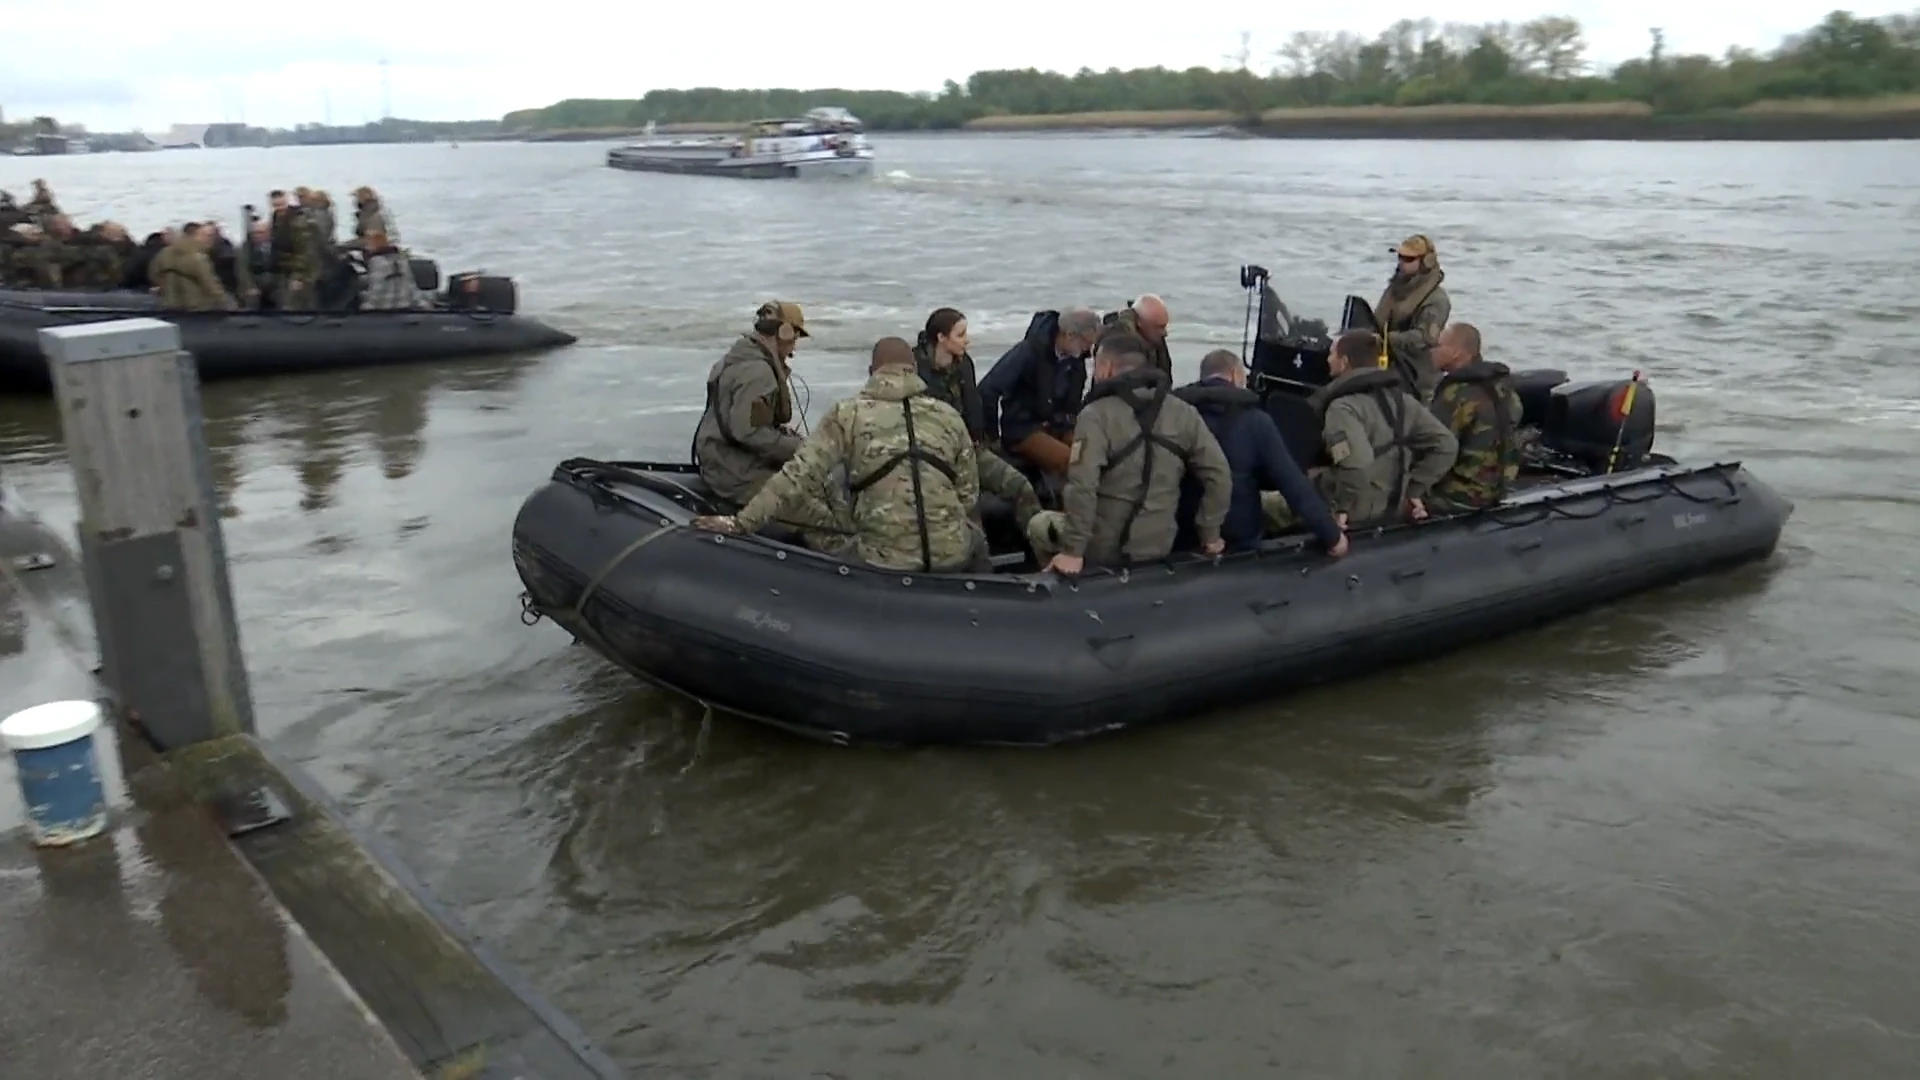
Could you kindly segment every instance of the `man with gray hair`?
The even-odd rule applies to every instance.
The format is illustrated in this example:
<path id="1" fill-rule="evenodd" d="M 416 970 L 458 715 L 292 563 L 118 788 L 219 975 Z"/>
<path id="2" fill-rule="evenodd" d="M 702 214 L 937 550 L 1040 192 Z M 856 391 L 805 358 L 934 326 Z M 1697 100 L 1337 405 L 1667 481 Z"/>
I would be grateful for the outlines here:
<path id="1" fill-rule="evenodd" d="M 1149 346 L 1149 360 L 1171 380 L 1174 374 L 1167 338 L 1170 322 L 1170 314 L 1164 301 L 1156 294 L 1146 293 L 1129 302 L 1125 309 L 1107 314 L 1103 320 L 1106 325 L 1128 331 L 1140 337 Z"/>
<path id="2" fill-rule="evenodd" d="M 1034 486 L 1043 491 L 1057 490 L 1069 466 L 1070 444 L 1086 387 L 1086 362 L 1101 331 L 1100 318 L 1088 307 L 1035 313 L 1022 340 L 1005 353 L 977 385 L 987 431 L 997 431 L 1001 448 L 1023 471 L 1042 481 Z"/>
<path id="3" fill-rule="evenodd" d="M 1191 474 L 1202 487 L 1193 523 L 1201 553 L 1216 554 L 1223 550 L 1221 529 L 1232 495 L 1232 473 L 1221 448 L 1194 407 L 1170 393 L 1170 380 L 1149 362 L 1150 347 L 1136 335 L 1114 329 L 1101 339 L 1095 357 L 1095 383 L 1075 432 L 1062 511 L 1046 511 L 1032 517 L 1028 527 L 1029 543 L 1046 568 L 1068 575 L 1078 574 L 1086 564 L 1113 566 L 1163 559 L 1174 550 L 1182 480 Z"/>

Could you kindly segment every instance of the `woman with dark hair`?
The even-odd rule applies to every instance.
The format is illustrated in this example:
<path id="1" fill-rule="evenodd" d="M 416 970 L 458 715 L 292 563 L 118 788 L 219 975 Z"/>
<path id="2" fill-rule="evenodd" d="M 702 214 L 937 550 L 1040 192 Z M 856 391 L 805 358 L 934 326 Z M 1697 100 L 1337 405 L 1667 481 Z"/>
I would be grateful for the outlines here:
<path id="1" fill-rule="evenodd" d="M 1000 440 L 986 429 L 983 408 L 977 386 L 974 362 L 968 353 L 968 329 L 965 314 L 952 307 L 937 308 L 929 317 L 914 349 L 917 373 L 927 387 L 928 394 L 953 406 L 960 414 L 976 447 L 979 489 L 983 497 L 975 519 L 982 531 L 982 543 L 988 543 L 988 520 L 1012 522 L 1012 537 L 1025 538 L 1028 523 L 1042 508 L 1032 483 L 992 447 Z M 1001 538 L 1008 549 L 1019 541 Z M 996 524 L 991 531 L 997 535 L 1001 528 Z"/>
<path id="2" fill-rule="evenodd" d="M 975 365 L 968 352 L 968 328 L 964 313 L 950 307 L 941 307 L 930 315 L 914 349 L 918 373 L 927 386 L 930 394 L 955 408 L 961 415 L 973 440 L 978 444 L 986 440 L 983 411 L 976 383 Z"/>

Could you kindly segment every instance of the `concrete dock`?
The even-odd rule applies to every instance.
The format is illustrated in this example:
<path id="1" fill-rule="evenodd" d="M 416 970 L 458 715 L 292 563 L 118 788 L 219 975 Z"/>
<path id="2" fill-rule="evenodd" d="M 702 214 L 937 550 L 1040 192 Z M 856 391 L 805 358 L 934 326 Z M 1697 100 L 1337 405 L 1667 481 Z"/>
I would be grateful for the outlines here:
<path id="1" fill-rule="evenodd" d="M 111 834 L 67 850 L 38 851 L 27 842 L 11 761 L 0 756 L 0 1051 L 6 1074 L 27 1077 L 288 1077 L 312 1075 L 316 1065 L 342 1080 L 400 1080 L 420 1074 L 300 930 L 289 924 L 258 878 L 228 842 L 224 830 L 138 741 L 105 733 L 99 749 L 114 811 Z M 53 566 L 35 569 L 33 556 L 51 555 L 44 531 L 0 507 L 0 677 L 0 716 L 48 700 L 95 697 L 98 691 L 77 647 L 88 635 L 78 568 L 59 555 Z"/>
<path id="2" fill-rule="evenodd" d="M 247 735 L 231 736 L 160 755 L 136 732 L 122 726 L 97 740 L 113 813 L 108 834 L 68 849 L 39 850 L 29 844 L 12 762 L 0 759 L 0 1074 L 46 1080 L 69 1078 L 245 1078 L 325 1076 L 329 1080 L 607 1078 L 621 1075 L 570 1023 L 473 942 L 403 868 L 349 829 L 312 780 Z M 0 494 L 0 715 L 51 700 L 102 696 L 92 671 L 94 644 L 81 565 L 61 537 Z M 262 791 L 280 820 L 258 828 L 238 802 Z"/>

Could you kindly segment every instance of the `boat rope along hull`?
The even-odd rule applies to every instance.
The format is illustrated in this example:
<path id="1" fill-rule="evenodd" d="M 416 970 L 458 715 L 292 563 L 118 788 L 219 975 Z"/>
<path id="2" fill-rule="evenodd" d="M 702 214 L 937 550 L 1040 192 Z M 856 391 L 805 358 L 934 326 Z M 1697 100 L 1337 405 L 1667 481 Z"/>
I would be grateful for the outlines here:
<path id="1" fill-rule="evenodd" d="M 202 381 L 252 375 L 421 362 L 538 351 L 572 344 L 577 338 L 532 317 L 469 311 L 431 310 L 316 313 L 186 312 L 149 309 L 63 311 L 43 303 L 11 303 L 0 295 L 0 391 L 45 392 L 51 389 L 50 374 L 38 340 L 41 329 L 126 318 L 160 318 L 179 326 L 182 347 L 193 354 Z"/>
<path id="2" fill-rule="evenodd" d="M 1737 464 L 1656 467 L 1536 489 L 1493 511 L 1356 535 L 1352 554 L 1333 562 L 1295 540 L 1219 560 L 1185 557 L 1069 582 L 1050 575 L 919 575 L 854 567 L 784 544 L 692 530 L 688 508 L 641 485 L 601 480 L 568 462 L 523 504 L 513 528 L 513 557 L 531 606 L 628 671 L 712 706 L 834 743 L 1048 745 L 1266 698 L 1311 684 L 1436 654 L 1652 588 L 1767 556 L 1777 542 L 1792 505 Z"/>

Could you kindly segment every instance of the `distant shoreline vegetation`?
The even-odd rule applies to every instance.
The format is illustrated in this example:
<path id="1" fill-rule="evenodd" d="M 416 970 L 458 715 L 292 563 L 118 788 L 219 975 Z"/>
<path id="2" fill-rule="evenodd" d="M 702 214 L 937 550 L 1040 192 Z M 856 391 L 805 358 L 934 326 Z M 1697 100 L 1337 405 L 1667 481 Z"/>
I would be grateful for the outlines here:
<path id="1" fill-rule="evenodd" d="M 1770 138 L 1920 137 L 1920 16 L 1864 18 L 1839 10 L 1767 54 L 1732 48 L 1722 57 L 1669 53 L 1661 30 L 1652 29 L 1649 52 L 1601 74 L 1590 71 L 1582 26 L 1572 18 L 1551 15 L 1520 24 L 1438 25 L 1432 20 L 1402 20 L 1372 39 L 1349 33 L 1296 32 L 1277 52 L 1274 71 L 1255 73 L 1247 34 L 1235 69 L 1082 70 L 1073 75 L 1027 69 L 979 72 L 932 95 L 838 89 L 660 89 L 635 100 L 572 99 L 502 117 L 495 138 L 560 139 L 610 138 L 631 134 L 652 121 L 662 133 L 723 130 L 756 118 L 799 114 L 818 105 L 845 105 L 876 131 L 953 130 L 1015 132 L 1133 128 L 1243 128 L 1256 135 L 1309 137 Z"/>
<path id="2" fill-rule="evenodd" d="M 1508 138 L 1749 139 L 1920 138 L 1920 15 L 1865 18 L 1837 10 L 1768 53 L 1730 48 L 1722 57 L 1669 53 L 1661 30 L 1652 29 L 1648 53 L 1600 73 L 1587 62 L 1583 27 L 1571 17 L 1547 16 L 1519 24 L 1441 25 L 1430 19 L 1402 20 L 1371 39 L 1354 33 L 1295 32 L 1273 55 L 1272 71 L 1259 75 L 1248 33 L 1231 69 L 1082 70 L 1072 75 L 1028 69 L 983 71 L 927 94 L 839 89 L 663 89 L 632 100 L 573 99 L 491 120 L 441 122 L 388 118 L 361 125 L 301 124 L 290 130 L 235 124 L 204 125 L 202 140 L 207 147 L 475 140 L 573 141 L 629 137 L 652 121 L 661 133 L 729 131 L 752 119 L 797 115 L 820 104 L 847 106 L 874 131 L 1020 132 L 1216 128 L 1223 134 L 1310 138 Z M 39 117 L 0 126 L 0 152 L 68 136 L 100 149 L 153 149 L 159 142 L 139 133 L 99 134 Z"/>

